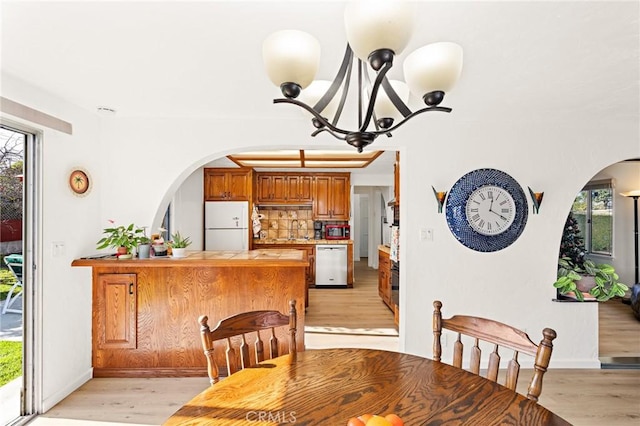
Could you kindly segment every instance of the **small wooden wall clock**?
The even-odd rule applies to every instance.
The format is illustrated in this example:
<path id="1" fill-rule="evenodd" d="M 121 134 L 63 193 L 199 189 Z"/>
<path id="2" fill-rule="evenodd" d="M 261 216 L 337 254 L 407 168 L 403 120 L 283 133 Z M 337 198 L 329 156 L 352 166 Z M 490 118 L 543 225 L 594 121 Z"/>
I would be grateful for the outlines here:
<path id="1" fill-rule="evenodd" d="M 501 250 L 507 247 L 517 240 L 523 231 L 527 221 L 528 213 L 527 199 L 523 190 L 516 180 L 506 173 L 495 169 L 484 168 L 471 171 L 459 179 L 453 186 L 449 192 L 446 203 L 446 219 L 451 232 L 460 243 L 473 250 L 483 252 L 491 252 Z"/>
<path id="2" fill-rule="evenodd" d="M 69 186 L 71 190 L 75 195 L 80 196 L 85 196 L 89 191 L 91 187 L 91 180 L 87 171 L 79 168 L 75 168 L 70 174 L 69 177 Z"/>

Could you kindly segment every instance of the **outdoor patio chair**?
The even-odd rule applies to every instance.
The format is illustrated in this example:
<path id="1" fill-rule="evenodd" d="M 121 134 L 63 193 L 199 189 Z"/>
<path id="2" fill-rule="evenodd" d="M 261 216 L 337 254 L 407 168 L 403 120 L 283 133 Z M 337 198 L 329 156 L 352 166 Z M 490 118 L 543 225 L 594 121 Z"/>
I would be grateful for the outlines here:
<path id="1" fill-rule="evenodd" d="M 22 309 L 11 308 L 16 302 L 23 292 L 22 278 L 23 266 L 23 259 L 22 255 L 16 254 L 12 254 L 4 257 L 4 261 L 8 268 L 15 277 L 16 281 L 12 286 L 9 291 L 2 307 L 1 314 L 10 313 L 22 313 Z M 16 291 L 17 287 L 21 290 Z"/>

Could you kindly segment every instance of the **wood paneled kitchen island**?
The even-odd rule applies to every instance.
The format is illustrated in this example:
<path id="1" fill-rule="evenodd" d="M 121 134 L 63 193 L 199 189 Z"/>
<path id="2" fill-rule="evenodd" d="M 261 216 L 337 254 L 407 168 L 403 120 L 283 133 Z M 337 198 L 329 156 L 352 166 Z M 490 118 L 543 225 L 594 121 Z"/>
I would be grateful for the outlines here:
<path id="1" fill-rule="evenodd" d="M 200 339 L 198 316 L 207 314 L 210 324 L 215 324 L 221 319 L 243 311 L 272 309 L 287 313 L 289 299 L 295 299 L 298 313 L 297 332 L 297 351 L 304 351 L 304 335 L 305 301 L 308 295 L 304 272 L 309 263 L 305 252 L 298 250 L 271 250 L 189 252 L 186 258 L 160 258 L 119 260 L 115 258 L 73 260 L 72 266 L 92 266 L 93 296 L 92 319 L 92 360 L 94 377 L 173 377 L 206 376 L 206 362 Z M 216 348 L 216 355 L 224 359 L 224 350 L 221 342 L 220 349 Z M 281 354 L 288 351 L 286 337 L 282 342 Z"/>

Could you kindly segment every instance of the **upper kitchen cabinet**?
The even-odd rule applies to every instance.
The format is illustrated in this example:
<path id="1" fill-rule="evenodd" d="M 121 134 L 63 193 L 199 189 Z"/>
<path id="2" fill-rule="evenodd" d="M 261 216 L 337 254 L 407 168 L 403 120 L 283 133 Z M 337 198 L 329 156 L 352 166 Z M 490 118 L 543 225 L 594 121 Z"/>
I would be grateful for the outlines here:
<path id="1" fill-rule="evenodd" d="M 236 169 L 224 168 L 204 168 L 204 195 L 205 201 L 250 201 L 252 192 L 252 169 L 240 168 Z"/>
<path id="2" fill-rule="evenodd" d="M 313 215 L 313 220 L 342 220 L 346 221 L 350 219 L 350 173 L 331 173 L 329 174 L 319 174 L 315 176 Z"/>
<path id="3" fill-rule="evenodd" d="M 313 177 L 310 175 L 289 175 L 286 182 L 289 200 L 302 204 L 311 204 L 313 201 Z"/>
<path id="4" fill-rule="evenodd" d="M 312 204 L 313 200 L 312 182 L 313 178 L 311 174 L 288 173 L 256 173 L 256 204 L 286 204 L 299 205 Z"/>

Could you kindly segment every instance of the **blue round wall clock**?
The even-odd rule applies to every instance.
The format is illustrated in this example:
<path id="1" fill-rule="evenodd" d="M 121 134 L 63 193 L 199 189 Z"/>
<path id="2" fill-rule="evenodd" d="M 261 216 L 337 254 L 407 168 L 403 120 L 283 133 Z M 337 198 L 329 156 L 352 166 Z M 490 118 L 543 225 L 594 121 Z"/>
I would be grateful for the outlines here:
<path id="1" fill-rule="evenodd" d="M 481 252 L 492 252 L 501 250 L 507 247 L 517 240 L 523 231 L 528 217 L 528 206 L 526 197 L 523 190 L 516 180 L 506 173 L 496 169 L 484 168 L 472 171 L 461 177 L 453 186 L 449 192 L 446 203 L 446 218 L 449 228 L 456 239 L 465 246 L 473 250 Z"/>

